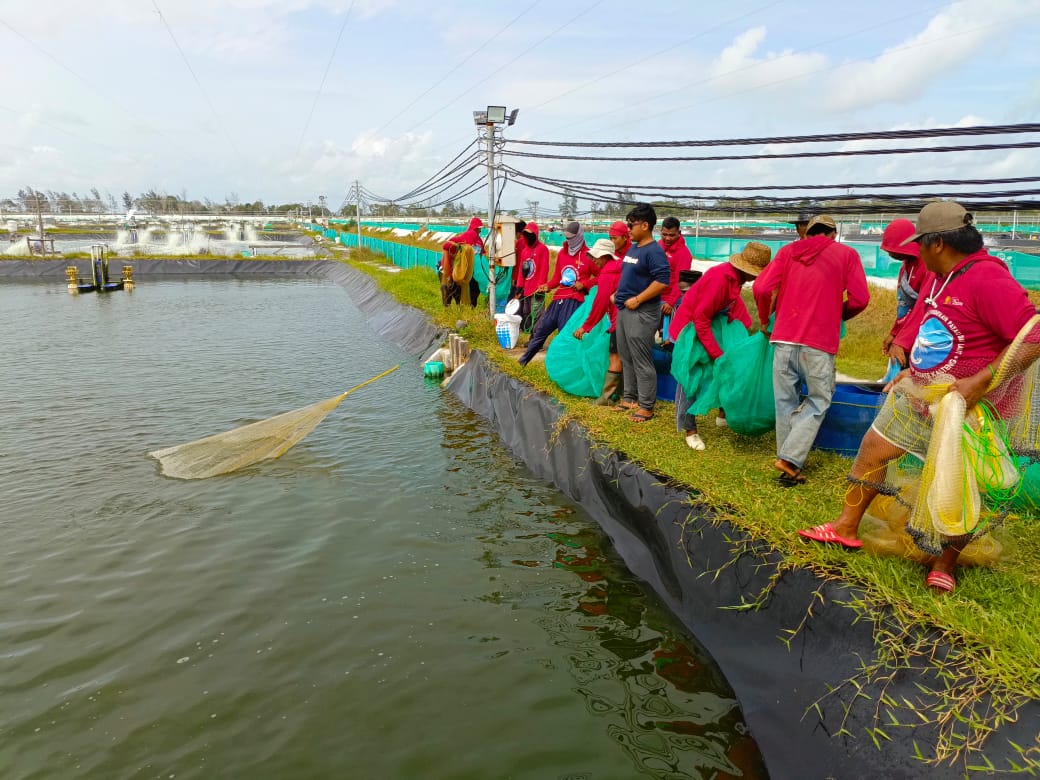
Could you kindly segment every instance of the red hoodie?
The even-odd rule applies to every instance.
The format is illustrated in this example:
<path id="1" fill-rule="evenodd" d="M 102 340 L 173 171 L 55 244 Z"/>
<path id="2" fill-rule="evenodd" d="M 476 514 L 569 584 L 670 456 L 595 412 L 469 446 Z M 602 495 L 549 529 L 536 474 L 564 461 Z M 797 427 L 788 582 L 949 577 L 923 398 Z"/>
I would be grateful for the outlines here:
<path id="1" fill-rule="evenodd" d="M 531 232 L 537 241 L 533 247 L 527 245 L 526 239 L 522 240 L 522 244 L 518 259 L 515 285 L 523 285 L 523 296 L 528 297 L 534 294 L 539 287 L 547 283 L 550 261 L 549 251 L 545 244 L 538 240 L 539 232 L 538 225 L 532 222 L 527 224 L 525 230 Z"/>
<path id="2" fill-rule="evenodd" d="M 443 245 L 445 249 L 460 244 L 469 244 L 477 248 L 483 247 L 483 242 L 479 232 L 483 224 L 482 220 L 478 217 L 473 217 L 470 222 L 468 229 L 450 239 Z"/>
<path id="3" fill-rule="evenodd" d="M 750 330 L 752 323 L 750 315 L 741 297 L 742 283 L 736 268 L 727 262 L 712 267 L 687 291 L 670 322 L 669 335 L 672 342 L 676 342 L 686 324 L 693 322 L 698 338 L 711 358 L 716 359 L 723 354 L 711 330 L 711 321 L 716 315 L 728 310 L 728 321 L 738 320 Z"/>
<path id="4" fill-rule="evenodd" d="M 966 257 L 944 278 L 937 275 L 931 285 L 922 289 L 913 316 L 920 316 L 920 328 L 912 334 L 905 327 L 894 341 L 908 352 L 911 374 L 916 384 L 922 384 L 941 374 L 948 374 L 956 379 L 970 376 L 980 371 L 1006 347 L 1035 312 L 1026 292 L 1015 279 L 1002 261 L 989 255 L 984 249 Z"/>
<path id="5" fill-rule="evenodd" d="M 869 292 L 863 267 L 857 252 L 827 236 L 817 235 L 796 241 L 781 248 L 775 258 L 755 280 L 753 289 L 760 320 L 765 328 L 770 315 L 773 291 L 778 291 L 775 309 L 776 318 L 771 337 L 772 343 L 786 343 L 807 346 L 834 355 L 838 352 L 841 322 L 850 319 L 865 309 L 869 302 Z"/>
<path id="6" fill-rule="evenodd" d="M 598 275 L 595 298 L 590 312 L 582 328 L 587 334 L 596 326 L 605 314 L 609 314 L 611 325 L 607 332 L 613 332 L 616 324 L 617 309 L 614 298 L 621 277 L 622 265 L 621 260 L 608 260 L 603 266 Z"/>
<path id="7" fill-rule="evenodd" d="M 598 270 L 595 265 L 587 256 L 588 249 L 583 244 L 577 256 L 570 254 L 565 242 L 557 256 L 555 269 L 552 277 L 548 284 L 549 290 L 555 290 L 553 301 L 571 299 L 583 301 L 587 290 L 596 284 L 595 280 Z M 563 272 L 566 268 L 571 268 L 574 273 L 576 281 L 573 286 L 565 286 L 561 284 Z M 576 289 L 579 282 L 583 289 Z"/>
<path id="8" fill-rule="evenodd" d="M 905 288 L 908 288 L 916 293 L 919 299 L 922 289 L 926 295 L 936 275 L 927 269 L 923 261 L 918 258 L 912 258 L 905 261 L 900 269 L 897 281 L 897 316 L 890 333 L 894 340 L 898 337 L 903 329 L 907 328 L 906 340 L 912 342 L 916 336 L 917 330 L 920 324 L 920 315 L 917 308 Z"/>
<path id="9" fill-rule="evenodd" d="M 692 255 L 687 245 L 684 237 L 680 235 L 669 247 L 662 240 L 658 242 L 664 250 L 669 263 L 671 272 L 669 288 L 662 292 L 660 297 L 663 303 L 667 303 L 674 307 L 681 294 L 678 285 L 680 271 L 690 270 L 692 263 Z"/>

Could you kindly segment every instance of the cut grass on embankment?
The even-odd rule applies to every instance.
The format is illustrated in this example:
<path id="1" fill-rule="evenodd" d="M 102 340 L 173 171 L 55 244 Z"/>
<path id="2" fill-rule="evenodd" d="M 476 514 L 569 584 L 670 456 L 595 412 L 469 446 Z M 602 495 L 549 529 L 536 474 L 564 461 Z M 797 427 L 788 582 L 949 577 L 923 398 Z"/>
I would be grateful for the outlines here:
<path id="1" fill-rule="evenodd" d="M 921 761 L 958 765 L 964 772 L 993 769 L 980 751 L 991 729 L 1016 718 L 1017 707 L 1040 696 L 1040 541 L 1035 537 L 1036 518 L 1011 518 L 1000 533 L 1009 553 L 993 568 L 961 568 L 955 594 L 941 597 L 924 586 L 925 568 L 906 559 L 848 552 L 834 546 L 803 543 L 794 531 L 835 518 L 843 499 L 850 461 L 833 454 L 812 452 L 807 465 L 808 484 L 794 489 L 780 488 L 774 479 L 774 437 L 749 438 L 705 424 L 706 452 L 692 453 L 675 430 L 673 404 L 659 401 L 656 419 L 636 426 L 624 416 L 565 393 L 550 381 L 540 361 L 523 368 L 499 347 L 486 309 L 443 308 L 435 275 L 429 269 L 385 270 L 386 258 L 367 250 L 354 251 L 347 262 L 367 274 L 400 302 L 426 312 L 436 324 L 453 330 L 460 319 L 469 323 L 459 331 L 500 370 L 559 400 L 565 415 L 585 428 L 593 440 L 622 454 L 691 493 L 695 500 L 784 556 L 774 582 L 788 569 L 810 569 L 823 580 L 849 583 L 856 593 L 847 605 L 874 627 L 877 655 L 863 661 L 860 675 L 839 685 L 846 700 L 864 685 L 882 683 L 900 671 L 935 668 L 945 688 L 938 693 L 923 691 L 916 700 L 883 698 L 877 702 L 877 721 L 867 734 L 879 747 L 902 727 L 934 724 L 940 735 L 937 745 L 919 745 Z M 838 357 L 838 371 L 875 380 L 885 369 L 878 349 L 895 313 L 894 292 L 873 287 L 871 306 L 850 323 Z M 1040 734 L 1033 745 L 1011 746 L 1018 760 L 996 770 L 1040 772 Z M 754 609 L 769 593 L 734 607 Z M 792 625 L 778 640 L 788 642 L 801 627 Z M 734 558 L 750 551 L 735 543 Z"/>

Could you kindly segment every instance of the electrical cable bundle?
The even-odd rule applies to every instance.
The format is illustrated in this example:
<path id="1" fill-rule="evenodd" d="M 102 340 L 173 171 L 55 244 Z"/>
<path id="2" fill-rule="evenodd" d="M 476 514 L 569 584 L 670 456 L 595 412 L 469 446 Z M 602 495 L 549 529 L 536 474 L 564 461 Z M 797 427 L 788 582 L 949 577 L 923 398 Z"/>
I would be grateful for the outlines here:
<path id="1" fill-rule="evenodd" d="M 786 210 L 812 210 L 825 202 L 827 210 L 837 213 L 870 210 L 914 210 L 933 199 L 953 199 L 975 210 L 1038 209 L 1040 175 L 982 179 L 923 179 L 889 182 L 854 182 L 765 185 L 688 185 L 636 184 L 560 178 L 519 169 L 513 165 L 502 166 L 509 176 L 524 186 L 541 192 L 617 204 L 662 201 L 679 208 L 726 211 L 737 209 L 750 213 L 773 213 Z M 962 143 L 946 146 L 929 145 L 916 147 L 875 145 L 870 148 L 780 151 L 755 153 L 721 150 L 714 154 L 661 156 L 655 155 L 564 153 L 519 150 L 514 147 L 585 148 L 600 150 L 623 150 L 734 147 L 758 145 L 804 144 L 1036 134 L 1040 132 L 1040 123 L 822 134 L 814 135 L 672 141 L 613 142 L 509 140 L 503 155 L 512 158 L 563 160 L 587 162 L 646 162 L 689 163 L 726 160 L 767 160 L 1000 151 L 1040 147 L 1040 140 L 1020 139 L 989 143 Z"/>

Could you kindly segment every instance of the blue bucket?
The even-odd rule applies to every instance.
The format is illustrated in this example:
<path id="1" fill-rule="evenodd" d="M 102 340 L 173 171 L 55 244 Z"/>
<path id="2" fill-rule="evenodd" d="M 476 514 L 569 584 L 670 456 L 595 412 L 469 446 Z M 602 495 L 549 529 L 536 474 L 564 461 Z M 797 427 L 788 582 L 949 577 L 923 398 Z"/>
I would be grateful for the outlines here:
<path id="1" fill-rule="evenodd" d="M 677 384 L 671 373 L 672 352 L 668 350 L 664 350 L 654 346 L 653 351 L 653 359 L 657 375 L 657 399 L 671 402 L 675 400 Z"/>
<path id="2" fill-rule="evenodd" d="M 885 399 L 885 395 L 870 385 L 838 383 L 835 388 L 831 404 L 824 418 L 814 444 L 814 449 L 834 452 L 845 457 L 853 457 L 857 454 L 862 438 L 870 427 Z"/>

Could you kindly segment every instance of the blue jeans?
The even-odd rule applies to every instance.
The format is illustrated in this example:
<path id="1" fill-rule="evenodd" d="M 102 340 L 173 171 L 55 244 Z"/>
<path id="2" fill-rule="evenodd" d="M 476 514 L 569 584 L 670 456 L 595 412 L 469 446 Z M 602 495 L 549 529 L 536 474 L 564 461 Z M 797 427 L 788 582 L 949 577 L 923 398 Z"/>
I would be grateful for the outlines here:
<path id="1" fill-rule="evenodd" d="M 835 386 L 835 356 L 803 345 L 776 343 L 773 367 L 773 387 L 775 399 L 777 456 L 798 468 L 802 468 L 832 400 Z M 802 396 L 800 391 L 803 382 L 807 389 L 807 395 Z"/>

